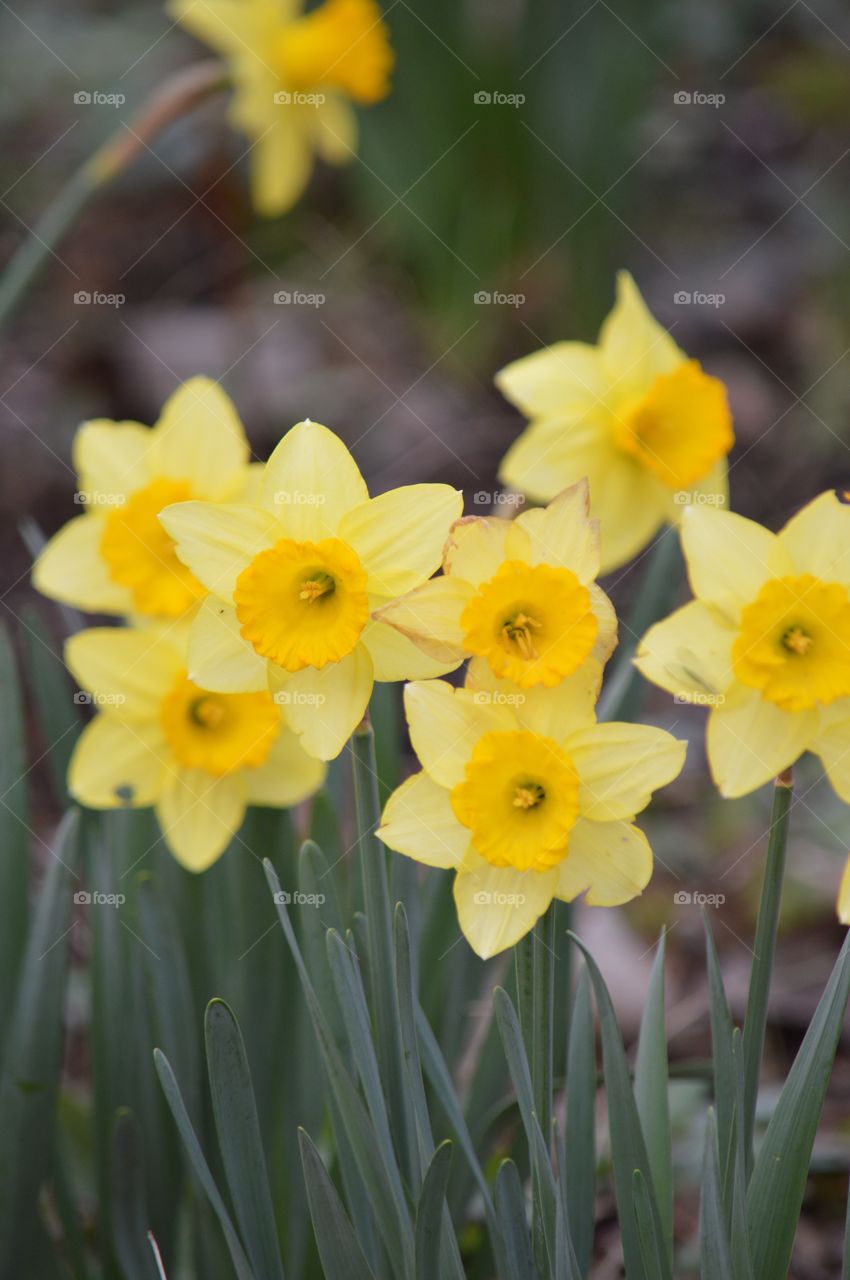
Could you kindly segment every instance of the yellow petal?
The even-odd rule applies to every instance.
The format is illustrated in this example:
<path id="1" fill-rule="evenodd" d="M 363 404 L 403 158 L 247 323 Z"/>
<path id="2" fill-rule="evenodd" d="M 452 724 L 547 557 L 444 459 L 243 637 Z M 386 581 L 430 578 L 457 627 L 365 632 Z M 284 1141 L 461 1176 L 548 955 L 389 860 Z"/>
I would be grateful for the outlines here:
<path id="1" fill-rule="evenodd" d="M 108 420 L 91 420 L 81 425 L 74 439 L 73 448 L 74 465 L 78 475 L 80 491 L 107 511 L 111 507 L 110 501 L 118 501 L 147 483 L 150 478 L 152 433 L 149 429 L 135 422 L 115 422 Z"/>
<path id="2" fill-rule="evenodd" d="M 126 806 L 143 807 L 153 804 L 162 791 L 168 773 L 169 755 L 163 734 L 158 724 L 142 722 L 130 723 L 108 713 L 98 715 L 85 727 L 74 748 L 68 771 L 68 788 L 73 797 L 86 806 L 97 809 L 121 808 Z"/>
<path id="3" fill-rule="evenodd" d="M 273 545 L 281 536 L 280 526 L 271 513 L 259 507 L 231 504 L 193 501 L 170 505 L 160 513 L 159 520 L 175 543 L 178 557 L 201 583 L 220 598 L 232 599 L 237 578 L 259 552 Z"/>
<path id="4" fill-rule="evenodd" d="M 307 134 L 295 119 L 286 117 L 278 121 L 272 116 L 253 146 L 251 153 L 251 181 L 253 204 L 262 217 L 275 217 L 289 210 L 297 201 L 308 184 L 313 167 L 313 157 Z M 287 106 L 276 106 L 278 111 L 287 112 Z"/>
<path id="5" fill-rule="evenodd" d="M 154 429 L 159 474 L 191 482 L 193 491 L 200 497 L 222 500 L 232 497 L 242 484 L 242 470 L 249 461 L 249 449 L 243 426 L 230 399 L 216 381 L 203 377 L 195 377 L 182 384 L 169 398 Z"/>
<path id="6" fill-rule="evenodd" d="M 463 659 L 446 648 L 440 649 L 444 657 L 436 657 L 429 650 L 429 646 L 421 645 L 385 622 L 373 620 L 368 623 L 360 638 L 372 657 L 375 681 L 425 680 L 445 674 L 458 666 Z"/>
<path id="7" fill-rule="evenodd" d="M 733 694 L 721 705 L 713 708 L 709 717 L 707 736 L 707 753 L 713 779 L 722 795 L 728 798 L 743 796 L 772 780 L 795 762 L 814 739 L 818 722 L 817 710 L 788 712 L 763 699 L 758 691 L 736 686 Z"/>
<path id="8" fill-rule="evenodd" d="M 517 524 L 528 533 L 530 543 L 529 560 L 531 564 L 545 563 L 570 569 L 586 585 L 598 576 L 600 562 L 598 521 L 589 519 L 589 486 L 584 478 L 564 490 L 546 507 L 523 512 L 517 518 Z"/>
<path id="9" fill-rule="evenodd" d="M 678 525 L 681 521 L 685 511 L 690 505 L 706 506 L 712 509 L 729 510 L 728 457 L 722 457 L 707 475 L 693 485 L 692 489 L 677 491 L 667 490 L 667 508 L 665 518 L 670 525 Z"/>
<path id="10" fill-rule="evenodd" d="M 513 362 L 496 374 L 495 382 L 500 391 L 529 418 L 551 417 L 573 406 L 584 409 L 604 398 L 610 380 L 598 350 L 590 345 L 578 342 L 560 342 Z"/>
<path id="11" fill-rule="evenodd" d="M 209 595 L 202 603 L 192 625 L 189 646 L 189 673 L 192 680 L 203 688 L 221 693 L 259 692 L 268 688 L 268 664 L 240 634 L 240 627 L 234 608 L 215 597 Z"/>
<path id="12" fill-rule="evenodd" d="M 261 0 L 249 5 L 240 0 L 170 0 L 166 10 L 173 21 L 178 22 L 199 39 L 213 48 L 225 53 L 236 53 L 244 50 L 246 44 L 256 41 L 267 31 L 272 31 L 282 19 L 281 0 Z M 255 57 L 260 58 L 261 44 Z"/>
<path id="13" fill-rule="evenodd" d="M 451 526 L 444 550 L 443 567 L 446 574 L 476 586 L 494 577 L 505 558 L 525 559 L 529 551 L 529 542 L 519 523 L 498 517 L 482 517 L 470 516 L 458 520 Z"/>
<path id="14" fill-rule="evenodd" d="M 263 485 L 263 506 L 277 516 L 287 537 L 303 541 L 317 541 L 335 534 L 344 513 L 368 499 L 367 488 L 352 456 L 341 440 L 324 426 L 307 421 L 298 424 L 285 435 L 272 454 L 267 464 Z"/>
<path id="15" fill-rule="evenodd" d="M 819 756 L 831 784 L 841 799 L 850 804 L 850 699 L 844 699 L 821 711 L 821 722 L 816 736 L 811 744 L 811 750 Z"/>
<path id="16" fill-rule="evenodd" d="M 469 665 L 465 686 L 475 693 L 477 703 L 509 708 L 521 727 L 560 743 L 573 733 L 595 723 L 595 707 L 602 684 L 602 666 L 597 660 L 590 658 L 575 672 L 553 688 L 537 686 L 521 691 L 509 681 L 497 679 L 492 673 L 486 659 L 474 658 Z"/>
<path id="17" fill-rule="evenodd" d="M 588 583 L 592 609 L 598 624 L 597 638 L 593 650 L 593 657 L 602 664 L 606 662 L 617 646 L 618 634 L 618 623 L 614 606 L 604 591 L 595 583 Z"/>
<path id="18" fill-rule="evenodd" d="M 458 822 L 452 809 L 449 791 L 437 784 L 423 771 L 412 776 L 393 792 L 386 804 L 377 834 L 388 847 L 426 865 L 441 868 L 457 868 L 463 859 L 469 843 L 469 831 Z"/>
<path id="19" fill-rule="evenodd" d="M 426 772 L 440 785 L 451 788 L 462 780 L 466 763 L 478 738 L 485 732 L 516 729 L 516 717 L 508 706 L 495 704 L 491 698 L 475 690 L 457 690 L 443 680 L 409 683 L 404 690 L 405 711 L 413 747 Z"/>
<path id="20" fill-rule="evenodd" d="M 325 764 L 305 752 L 297 736 L 283 725 L 263 766 L 244 769 L 243 774 L 246 803 L 274 807 L 287 807 L 297 805 L 312 795 L 324 782 L 327 771 Z"/>
<path id="21" fill-rule="evenodd" d="M 787 550 L 776 536 L 755 522 L 739 515 L 698 506 L 685 508 L 681 528 L 682 546 L 694 595 L 707 603 L 715 605 L 732 619 L 737 621 L 742 606 L 754 600 L 765 580 L 794 574 L 795 570 Z"/>
<path id="22" fill-rule="evenodd" d="M 586 890 L 586 903 L 592 906 L 615 906 L 629 901 L 641 893 L 651 877 L 653 864 L 652 851 L 645 836 L 640 829 L 626 822 L 596 822 L 580 818 L 570 833 L 567 855 L 558 870 L 557 897 L 570 902 Z"/>
<path id="23" fill-rule="evenodd" d="M 683 767 L 687 744 L 661 729 L 646 725 L 618 723 L 602 723 L 579 731 L 568 738 L 564 746 L 578 771 L 580 780 L 580 808 L 583 816 L 597 822 L 631 819 L 645 808 L 655 790 L 676 778 Z"/>
<path id="24" fill-rule="evenodd" d="M 454 895 L 460 926 L 472 949 L 483 959 L 487 959 L 513 945 L 530 931 L 551 903 L 558 881 L 558 870 L 543 872 L 519 872 L 511 868 L 496 868 L 470 850 L 454 881 Z"/>
<path id="25" fill-rule="evenodd" d="M 614 382 L 618 396 L 625 398 L 641 392 L 658 376 L 671 371 L 686 358 L 668 333 L 651 314 L 629 272 L 620 271 L 617 278 L 617 299 L 600 332 L 599 344 L 604 361 Z"/>
<path id="26" fill-rule="evenodd" d="M 316 123 L 317 129 L 315 141 L 318 153 L 328 163 L 339 165 L 348 163 L 356 156 L 358 143 L 358 127 L 357 116 L 349 102 L 338 94 L 327 94 L 325 101 L 316 108 Z"/>
<path id="27" fill-rule="evenodd" d="M 161 700 L 170 689 L 180 670 L 185 668 L 185 657 L 178 646 L 157 631 L 118 627 L 100 627 L 77 632 L 65 644 L 65 661 L 81 690 L 91 695 L 96 706 L 116 713 L 119 717 L 152 720 L 158 717 Z"/>
<path id="28" fill-rule="evenodd" d="M 444 575 L 431 580 L 416 589 L 378 609 L 374 616 L 377 621 L 386 623 L 413 641 L 438 661 L 442 658 L 454 666 L 462 659 L 464 631 L 460 624 L 461 613 L 474 593 L 474 587 L 462 578 Z"/>
<path id="29" fill-rule="evenodd" d="M 245 809 L 244 782 L 241 772 L 216 779 L 201 770 L 181 769 L 178 773 L 170 775 L 156 810 L 163 837 L 173 855 L 187 870 L 198 873 L 205 870 L 220 857 L 241 825 Z"/>
<path id="30" fill-rule="evenodd" d="M 399 596 L 418 586 L 439 567 L 445 542 L 451 525 L 462 514 L 463 494 L 446 484 L 417 484 L 391 490 L 352 509 L 339 522 L 338 536 L 356 550 L 369 579 L 369 592 L 385 597 Z"/>
<path id="31" fill-rule="evenodd" d="M 373 686 L 373 667 L 368 651 L 361 642 L 340 662 L 329 664 L 319 670 L 309 667 L 291 675 L 278 668 L 270 667 L 270 677 L 276 700 L 281 705 L 287 724 L 299 735 L 302 747 L 311 755 L 321 760 L 332 760 L 338 756 L 365 714 Z"/>
<path id="32" fill-rule="evenodd" d="M 639 644 L 634 664 L 646 678 L 674 695 L 678 701 L 712 705 L 717 695 L 724 694 L 733 679 L 731 649 L 737 631 L 723 623 L 720 616 L 700 601 L 692 601 L 650 628 Z"/>
<path id="33" fill-rule="evenodd" d="M 837 912 L 839 920 L 843 924 L 850 924 L 850 858 L 847 858 L 841 880 L 837 901 Z"/>
<path id="34" fill-rule="evenodd" d="M 779 540 L 788 552 L 798 573 L 810 573 L 824 581 L 850 584 L 850 506 L 846 491 L 842 490 L 842 500 L 834 490 L 823 493 L 809 503 L 787 523 L 778 536 Z"/>
<path id="35" fill-rule="evenodd" d="M 128 590 L 112 581 L 100 553 L 100 545 L 104 529 L 104 521 L 101 515 L 90 514 L 71 520 L 47 543 L 34 564 L 32 580 L 35 588 L 48 597 L 93 613 L 128 614 L 132 607 L 132 599 Z"/>

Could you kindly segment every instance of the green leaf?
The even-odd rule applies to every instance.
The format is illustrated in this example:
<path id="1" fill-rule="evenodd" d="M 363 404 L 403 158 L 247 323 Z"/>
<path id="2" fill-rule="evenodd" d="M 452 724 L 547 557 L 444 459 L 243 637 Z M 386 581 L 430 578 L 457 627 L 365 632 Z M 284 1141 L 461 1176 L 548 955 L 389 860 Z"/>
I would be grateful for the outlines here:
<path id="1" fill-rule="evenodd" d="M 308 1199 L 318 1252 L 326 1280 L 373 1280 L 373 1274 L 364 1257 L 356 1236 L 337 1192 L 313 1143 L 304 1130 L 299 1130 L 299 1143 Z"/>
<path id="2" fill-rule="evenodd" d="M 410 940 L 405 907 L 402 903 L 397 903 L 394 919 L 394 945 L 400 1028 L 406 1075 L 405 1085 L 414 1121 L 414 1139 L 418 1168 L 424 1173 L 427 1162 L 434 1154 L 434 1144 L 429 1111 L 425 1091 L 416 1030 L 415 1001 Z M 413 1189 L 418 1191 L 422 1181 L 418 1178 Z"/>
<path id="3" fill-rule="evenodd" d="M 669 1077 L 664 1008 L 664 969 L 667 939 L 662 931 L 653 965 L 640 1030 L 634 1077 L 634 1095 L 646 1145 L 668 1261 L 672 1265 L 673 1237 L 673 1192 L 671 1136 L 668 1087 Z"/>
<path id="4" fill-rule="evenodd" d="M 62 658 L 55 648 L 52 639 L 39 614 L 31 607 L 25 607 L 21 613 L 28 673 L 41 737 L 46 749 L 45 759 L 55 795 L 62 804 L 67 802 L 67 777 L 71 754 L 82 727 L 74 697 L 75 689 Z"/>
<path id="5" fill-rule="evenodd" d="M 715 944 L 706 912 L 703 916 L 706 939 L 706 955 L 709 992 L 713 1071 L 713 1094 L 716 1119 L 716 1131 L 723 1203 L 728 1217 L 731 1205 L 733 1155 L 736 1085 L 732 1043 L 733 1033 L 732 1021 L 721 974 Z"/>
<path id="6" fill-rule="evenodd" d="M 168 1059 L 159 1049 L 154 1049 L 154 1059 L 157 1072 L 168 1104 L 185 1147 L 192 1168 L 220 1224 L 238 1280 L 262 1280 L 261 1276 L 255 1278 L 223 1200 L 210 1171 L 181 1095 L 179 1087 Z"/>
<path id="7" fill-rule="evenodd" d="M 850 938 L 848 934 L 778 1101 L 756 1159 L 747 1197 L 754 1280 L 772 1280 L 787 1273 L 807 1178 L 812 1147 L 838 1043 L 850 989 Z"/>
<path id="8" fill-rule="evenodd" d="M 116 1256 L 122 1270 L 124 1280 L 158 1280 L 158 1270 L 148 1241 L 149 1219 L 146 1203 L 141 1131 L 133 1113 L 124 1107 L 116 1115 L 113 1130 L 112 1155 L 112 1177 L 113 1181 L 112 1212 L 113 1239 Z"/>
<path id="9" fill-rule="evenodd" d="M 500 1221 L 507 1280 L 539 1280 L 533 1258 L 530 1232 L 527 1217 L 525 1197 L 517 1168 L 512 1160 L 506 1159 L 500 1163 L 495 1184 L 495 1206 Z"/>
<path id="10" fill-rule="evenodd" d="M 578 978 L 568 1046 L 566 1105 L 566 1130 L 562 1168 L 565 1181 L 569 1226 L 580 1273 L 585 1278 L 589 1271 L 593 1248 L 596 1165 L 595 1136 L 596 1067 L 595 1040 L 588 969 L 584 966 Z"/>
<path id="11" fill-rule="evenodd" d="M 718 1156 L 717 1133 L 714 1110 L 710 1108 L 706 1125 L 705 1144 L 700 1203 L 700 1280 L 729 1280 L 733 1273 L 731 1256 L 721 1190 Z"/>
<path id="12" fill-rule="evenodd" d="M 36 1274 L 30 1267 L 39 1188 L 50 1170 L 55 1137 L 57 1097 L 60 1077 L 65 987 L 68 973 L 68 937 L 71 931 L 72 891 L 79 851 L 79 813 L 73 809 L 63 818 L 45 873 L 21 964 L 14 1006 L 4 1039 L 0 1092 L 0 1275 Z"/>
<path id="13" fill-rule="evenodd" d="M 640 1169 L 635 1169 L 632 1182 L 634 1215 L 643 1261 L 645 1275 L 651 1280 L 662 1280 L 670 1275 L 669 1264 L 664 1248 L 664 1243 L 657 1230 L 654 1211 L 647 1182 Z"/>
<path id="14" fill-rule="evenodd" d="M 224 1170 L 241 1235 L 254 1272 L 265 1280 L 283 1280 L 283 1271 L 263 1147 L 249 1067 L 239 1026 L 230 1008 L 221 1000 L 213 999 L 207 1007 L 205 1026 L 208 1068 L 215 1121 Z"/>
<path id="15" fill-rule="evenodd" d="M 584 954 L 595 993 L 599 1014 L 603 1056 L 603 1067 L 607 1096 L 615 1190 L 626 1271 L 630 1280 L 648 1280 L 642 1246 L 634 1211 L 634 1172 L 639 1170 L 644 1179 L 654 1237 L 666 1262 L 660 1216 L 658 1211 L 646 1147 L 634 1097 L 628 1064 L 610 996 L 601 973 L 586 947 L 575 935 L 570 935 Z"/>
<path id="16" fill-rule="evenodd" d="M 0 752 L 0 870 L 0 1028 L 5 1031 L 26 938 L 29 913 L 28 889 L 29 875 L 29 836 L 26 780 L 27 774 L 27 747 L 20 685 L 10 633 L 4 625 L 0 625 L 0 722 L 3 734 L 3 748 Z"/>
<path id="17" fill-rule="evenodd" d="M 431 1280 L 436 1276 L 449 1278 L 442 1259 L 442 1230 L 445 1208 L 445 1197 L 452 1159 L 452 1143 L 447 1140 L 437 1148 L 425 1174 L 416 1212 L 415 1235 L 416 1280 Z M 463 1271 L 459 1265 L 453 1272 L 463 1280 Z"/>

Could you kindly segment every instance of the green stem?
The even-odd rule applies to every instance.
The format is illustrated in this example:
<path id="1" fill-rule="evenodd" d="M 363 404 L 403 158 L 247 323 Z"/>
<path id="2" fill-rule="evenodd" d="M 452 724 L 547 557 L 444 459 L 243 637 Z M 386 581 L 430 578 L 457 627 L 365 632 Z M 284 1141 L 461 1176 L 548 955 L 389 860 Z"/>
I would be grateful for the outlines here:
<path id="1" fill-rule="evenodd" d="M 527 1058 L 530 1064 L 533 1059 L 533 1020 L 534 1010 L 533 1005 L 534 983 L 534 948 L 533 935 L 529 932 L 516 945 L 514 951 L 517 994 L 517 1010 Z"/>
<path id="2" fill-rule="evenodd" d="M 532 1078 L 535 1107 L 544 1139 L 549 1150 L 551 1142 L 552 1118 L 553 1056 L 554 978 L 554 943 L 555 905 L 553 902 L 533 932 L 533 983 Z"/>
<path id="3" fill-rule="evenodd" d="M 754 951 L 743 1032 L 744 1074 L 744 1148 L 748 1163 L 748 1176 L 752 1165 L 752 1147 L 760 1068 L 764 1045 L 770 987 L 783 884 L 792 793 L 792 771 L 788 770 L 776 780 L 769 833 L 768 847 L 757 922 Z"/>
<path id="4" fill-rule="evenodd" d="M 669 527 L 661 534 L 650 552 L 648 562 L 638 589 L 634 605 L 626 621 L 621 623 L 622 631 L 615 663 L 600 702 L 598 717 L 600 721 L 635 720 L 648 687 L 632 662 L 638 645 L 648 628 L 669 612 L 678 592 L 682 576 L 682 560 L 677 532 Z"/>
<path id="5" fill-rule="evenodd" d="M 379 823 L 380 811 L 374 735 L 371 725 L 365 718 L 352 737 L 351 744 L 358 852 L 361 871 L 367 935 L 369 988 L 376 1021 L 378 1061 L 387 1092 L 391 1120 L 399 1147 L 400 1160 L 412 1185 L 416 1185 L 420 1171 L 414 1168 L 413 1121 L 408 1094 L 399 1019 L 392 921 L 385 850 L 374 834 Z"/>
<path id="6" fill-rule="evenodd" d="M 208 61 L 183 69 L 156 89 L 135 118 L 121 126 L 69 180 L 9 262 L 0 278 L 0 331 L 11 318 L 17 307 L 93 196 L 129 165 L 168 124 L 191 109 L 211 93 L 226 86 L 228 81 L 224 68 L 216 61 Z"/>

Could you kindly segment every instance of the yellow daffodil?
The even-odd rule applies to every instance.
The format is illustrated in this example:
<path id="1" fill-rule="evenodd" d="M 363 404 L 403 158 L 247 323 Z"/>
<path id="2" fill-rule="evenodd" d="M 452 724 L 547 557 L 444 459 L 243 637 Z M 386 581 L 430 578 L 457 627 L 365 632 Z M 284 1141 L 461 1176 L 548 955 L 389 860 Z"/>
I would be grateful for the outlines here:
<path id="1" fill-rule="evenodd" d="M 404 693 L 411 740 L 423 768 L 394 792 L 387 803 L 378 834 L 390 848 L 427 865 L 456 871 L 454 893 L 460 926 L 473 949 L 485 959 L 510 946 L 530 930 L 555 897 L 569 901 L 586 891 L 588 904 L 609 906 L 624 903 L 642 892 L 652 873 L 652 854 L 645 836 L 632 822 L 655 790 L 679 775 L 686 747 L 666 732 L 648 726 L 595 722 L 594 706 L 601 679 L 601 666 L 592 659 L 553 689 L 537 686 L 522 692 L 508 682 L 494 680 L 484 659 L 476 658 L 471 665 L 466 689 L 456 689 L 439 680 L 409 684 Z"/>
<path id="2" fill-rule="evenodd" d="M 232 124 L 252 140 L 252 178 L 254 203 L 259 212 L 270 217 L 293 206 L 308 182 L 315 155 L 335 165 L 351 160 L 357 148 L 357 123 L 352 104 L 371 105 L 387 96 L 394 57 L 377 0 L 328 0 L 304 14 L 301 0 L 172 0 L 168 7 L 171 17 L 227 58 L 235 90 L 231 111 Z"/>
<path id="3" fill-rule="evenodd" d="M 850 803 L 850 510 L 847 493 L 826 492 L 805 507 L 776 535 L 740 515 L 697 508 L 688 509 L 682 524 L 682 544 L 695 599 L 650 629 L 639 646 L 636 664 L 646 677 L 684 701 L 707 704 L 711 708 L 707 733 L 707 755 L 714 780 L 724 797 L 743 796 L 781 773 L 808 749 L 819 756 L 837 794 Z"/>
<path id="4" fill-rule="evenodd" d="M 269 691 L 223 695 L 200 688 L 187 674 L 186 628 L 172 625 L 169 629 L 97 628 L 77 633 L 67 643 L 65 661 L 98 710 L 75 746 L 69 770 L 69 790 L 82 804 L 97 809 L 154 806 L 164 840 L 178 861 L 190 871 L 201 872 L 219 857 L 241 825 L 247 804 L 277 807 L 293 806 L 311 795 L 323 782 L 326 766 L 306 754 Z"/>
<path id="5" fill-rule="evenodd" d="M 156 427 L 148 428 L 134 422 L 92 421 L 82 424 L 74 439 L 73 456 L 84 514 L 68 522 L 48 543 L 34 565 L 33 584 L 45 595 L 89 612 L 171 620 L 185 614 L 205 595 L 205 589 L 175 556 L 173 544 L 157 518 L 163 507 L 184 499 L 230 500 L 245 496 L 253 482 L 254 469 L 249 465 L 249 448 L 241 422 L 229 398 L 214 381 L 197 376 L 180 386 L 166 403 Z"/>
<path id="6" fill-rule="evenodd" d="M 629 274 L 619 273 L 617 303 L 604 322 L 597 345 L 564 341 L 510 364 L 495 377 L 499 388 L 530 420 L 530 424 L 504 457 L 500 470 L 501 481 L 538 502 L 545 502 L 585 475 L 589 479 L 593 514 L 601 518 L 603 571 L 611 571 L 637 554 L 665 522 L 674 523 L 696 494 L 722 505 L 727 495 L 726 456 L 735 442 L 725 386 L 685 355 L 651 315 Z"/>
<path id="7" fill-rule="evenodd" d="M 588 483 L 584 481 L 565 491 L 546 508 L 524 512 L 514 519 L 467 517 L 454 524 L 444 551 L 443 574 L 379 611 L 376 616 L 394 626 L 432 656 L 459 661 L 475 654 L 487 662 L 493 676 L 510 680 L 520 688 L 555 687 L 592 655 L 604 663 L 616 645 L 616 617 L 607 597 L 593 581 L 599 570 L 599 523 L 588 518 Z"/>
<path id="8" fill-rule="evenodd" d="M 284 706 L 288 723 L 310 753 L 326 760 L 337 756 L 365 712 L 374 682 L 439 675 L 457 664 L 431 658 L 395 629 L 369 615 L 394 598 L 422 584 L 438 566 L 449 527 L 462 511 L 462 494 L 445 484 L 421 484 L 399 488 L 370 499 L 364 480 L 346 447 L 329 429 L 308 421 L 293 427 L 276 448 L 265 469 L 257 506 L 187 502 L 168 508 L 160 517 L 185 565 L 212 594 L 203 602 L 193 625 L 190 652 L 190 676 L 205 687 L 222 692 L 256 692 L 271 688 Z"/>

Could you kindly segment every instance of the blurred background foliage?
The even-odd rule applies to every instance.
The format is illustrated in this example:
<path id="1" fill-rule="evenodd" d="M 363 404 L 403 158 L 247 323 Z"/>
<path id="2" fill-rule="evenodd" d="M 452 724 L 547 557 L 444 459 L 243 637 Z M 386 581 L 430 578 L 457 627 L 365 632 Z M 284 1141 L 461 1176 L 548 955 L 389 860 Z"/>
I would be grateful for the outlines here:
<path id="1" fill-rule="evenodd" d="M 49 534 L 76 513 L 69 447 L 78 422 L 90 416 L 152 420 L 176 383 L 199 371 L 220 379 L 239 407 L 258 458 L 300 417 L 322 419 L 348 442 L 374 490 L 423 479 L 462 485 L 473 513 L 489 510 L 498 460 L 522 424 L 491 386 L 500 364 L 562 337 L 592 339 L 612 300 L 614 271 L 626 265 L 679 343 L 728 384 L 738 431 L 730 478 L 735 508 L 775 527 L 819 489 L 848 481 L 850 18 L 837 2 L 683 4 L 597 0 L 568 9 L 552 0 L 392 0 L 385 9 L 398 59 L 391 98 L 362 116 L 361 155 L 344 171 L 318 170 L 300 205 L 283 220 L 259 222 L 247 201 L 246 140 L 228 130 L 220 97 L 176 125 L 88 209 L 0 340 L 0 538 L 3 612 L 13 650 L 6 654 L 4 727 L 20 716 L 29 746 L 21 760 L 5 743 L 1 817 L 9 876 L 0 1001 L 10 1017 L 12 979 L 24 963 L 28 851 L 39 883 L 54 872 L 65 760 L 82 715 L 56 656 L 69 620 L 31 593 L 24 520 Z M 218 866 L 197 881 L 172 864 L 145 819 L 88 818 L 64 839 L 83 848 L 46 919 L 67 1030 L 61 1075 L 38 1086 L 60 1090 L 61 1133 L 41 1218 L 66 1264 L 30 1259 L 28 1276 L 97 1275 L 86 1241 L 98 1237 L 107 1275 L 118 1275 L 121 1223 L 110 1222 L 114 1164 L 142 1142 L 151 1208 L 167 1248 L 199 1222 L 206 1252 L 185 1274 L 230 1275 L 203 1203 L 194 1193 L 172 1212 L 181 1169 L 177 1141 L 148 1057 L 133 1052 L 137 1043 L 177 1044 L 201 1126 L 210 1124 L 203 1074 L 202 1007 L 213 994 L 232 1001 L 248 1044 L 265 1136 L 286 1132 L 267 1149 L 287 1261 L 313 1256 L 293 1124 L 298 1119 L 320 1143 L 323 1131 L 315 1048 L 257 857 L 271 852 L 282 881 L 294 885 L 297 840 L 290 821 L 259 812 Z M 13 0 L 0 5 L 0 262 L 7 260 L 75 167 L 136 111 L 154 84 L 204 52 L 152 3 Z M 647 893 L 623 913 L 578 912 L 579 929 L 603 964 L 628 1040 L 634 1034 L 659 926 L 668 925 L 670 1056 L 687 1065 L 707 1056 L 707 1005 L 699 913 L 673 899 L 681 890 L 725 894 L 714 925 L 734 1016 L 741 1017 L 768 799 L 719 802 L 710 790 L 701 754 L 702 712 L 649 696 L 647 715 L 692 740 L 687 771 L 646 817 L 658 871 Z M 804 763 L 796 799 L 767 1073 L 783 1077 L 838 948 L 832 903 L 850 838 L 849 815 Z M 475 1139 L 490 1152 L 510 1149 L 516 1127 L 486 995 L 494 977 L 458 940 L 446 876 L 428 874 L 421 902 L 422 996 L 447 1060 L 457 1065 Z M 836 1065 L 792 1274 L 814 1280 L 836 1274 L 846 1181 L 850 1071 L 845 1054 Z M 296 817 L 300 835 L 312 826 L 330 862 L 352 851 L 347 770 L 341 764 L 314 812 Z M 383 786 L 404 771 L 397 690 L 381 690 L 374 709 Z M 687 1163 L 705 1085 L 689 1067 L 673 1085 L 677 1149 Z M 157 957 L 181 940 L 179 1021 L 168 1027 Z M 616 1230 L 604 1187 L 597 1203 L 599 1278 L 616 1274 Z M 120 913 L 72 903 L 67 886 L 119 892 L 129 900 Z M 20 1186 L 40 1185 L 49 1152 L 28 1144 Z M 628 569 L 607 585 L 626 615 L 641 575 Z M 684 1169 L 678 1233 L 691 1235 L 697 1218 Z M 395 859 L 396 890 L 416 906 L 416 873 Z M 74 101 L 94 90 L 127 98 L 118 108 Z M 77 293 L 121 294 L 118 307 L 80 305 Z M 130 1106 L 140 1132 L 114 1125 L 119 1107 Z M 320 294 L 321 305 L 275 302 L 279 295 Z M 470 1192 L 456 1161 L 453 1205 Z M 717 307 L 692 298 L 722 294 Z"/>

